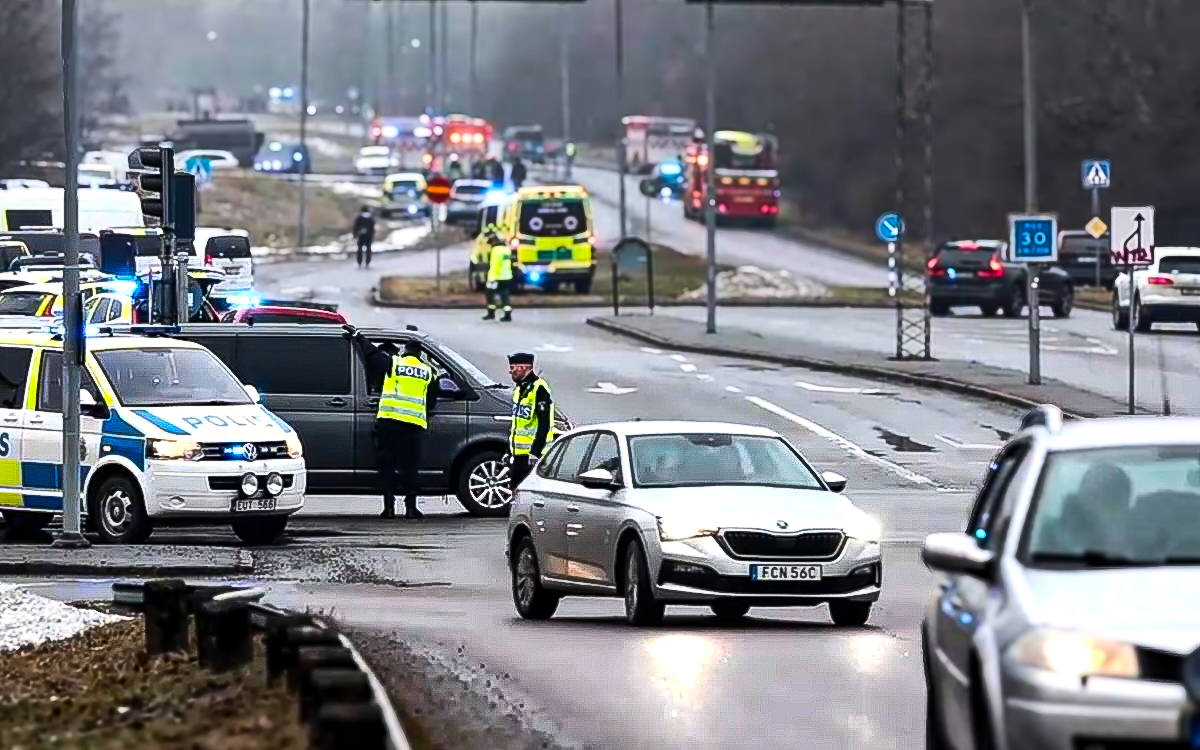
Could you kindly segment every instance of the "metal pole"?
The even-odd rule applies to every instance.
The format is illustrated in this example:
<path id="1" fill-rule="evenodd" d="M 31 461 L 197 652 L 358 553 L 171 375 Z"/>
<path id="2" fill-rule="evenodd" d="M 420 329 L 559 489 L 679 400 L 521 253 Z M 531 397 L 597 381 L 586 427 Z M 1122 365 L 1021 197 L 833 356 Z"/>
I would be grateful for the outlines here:
<path id="1" fill-rule="evenodd" d="M 469 94 L 470 98 L 469 105 L 473 115 L 479 116 L 482 111 L 477 96 L 477 59 L 476 54 L 478 5 L 476 0 L 470 0 L 470 37 L 468 54 L 469 58 Z"/>
<path id="2" fill-rule="evenodd" d="M 307 215 L 306 175 L 311 166 L 307 151 L 306 142 L 308 107 L 309 30 L 310 26 L 310 0 L 303 0 L 302 9 L 301 78 L 300 145 L 303 160 L 300 164 L 299 187 L 298 236 L 297 250 L 307 245 Z"/>
<path id="3" fill-rule="evenodd" d="M 190 319 L 189 292 L 189 279 L 187 271 L 187 265 L 188 255 L 180 253 L 175 259 L 176 323 L 181 324 L 187 323 Z"/>
<path id="4" fill-rule="evenodd" d="M 439 87 L 441 108 L 444 112 L 448 112 L 450 107 L 448 51 L 450 38 L 450 27 L 448 21 L 448 10 L 449 4 L 448 0 L 443 0 L 441 4 L 441 16 L 440 20 L 441 36 L 441 43 L 439 47 L 440 57 L 439 61 L 440 73 L 440 83 Z"/>
<path id="5" fill-rule="evenodd" d="M 90 546 L 81 533 L 80 467 L 80 399 L 81 369 L 79 344 L 82 339 L 79 282 L 78 176 L 80 124 L 76 107 L 78 95 L 76 31 L 78 22 L 76 0 L 62 0 L 62 45 L 64 124 L 66 137 L 64 205 L 64 325 L 62 371 L 63 432 L 62 437 L 63 472 L 63 530 L 53 544 L 58 547 L 82 548 Z"/>
<path id="6" fill-rule="evenodd" d="M 562 146 L 565 154 L 566 144 L 570 142 L 571 136 L 571 124 L 570 77 L 568 53 L 569 39 L 568 25 L 565 21 L 568 11 L 563 7 L 560 11 L 560 70 L 561 92 L 562 122 Z"/>
<path id="7" fill-rule="evenodd" d="M 1096 244 L 1095 267 L 1095 288 L 1101 288 L 1101 244 Z M 1092 188 L 1091 193 L 1091 212 L 1093 217 L 1099 217 L 1100 213 L 1100 197 L 1098 188 Z"/>
<path id="8" fill-rule="evenodd" d="M 385 19 L 386 51 L 385 76 L 387 91 L 383 106 L 388 114 L 396 113 L 397 109 L 395 105 L 396 85 L 395 43 L 394 14 L 394 3 L 386 3 L 384 7 Z"/>
<path id="9" fill-rule="evenodd" d="M 1037 158 L 1035 108 L 1034 64 L 1032 56 L 1031 25 L 1032 0 L 1023 0 L 1021 22 L 1023 97 L 1024 159 L 1025 163 L 1025 211 L 1031 214 L 1037 212 Z"/>
<path id="10" fill-rule="evenodd" d="M 619 219 L 620 239 L 626 238 L 627 234 L 626 191 L 626 151 L 624 127 L 622 120 L 625 111 L 624 96 L 623 67 L 623 37 L 622 0 L 615 0 L 615 54 L 618 110 L 619 110 L 617 121 L 618 135 L 616 143 L 619 185 Z"/>
<path id="11" fill-rule="evenodd" d="M 895 208 L 903 218 L 906 214 L 905 205 L 905 160 L 907 129 L 907 71 L 906 60 L 907 38 L 906 7 L 905 0 L 897 0 L 897 19 L 896 96 L 897 110 L 896 133 L 896 160 L 897 178 L 895 196 Z M 896 359 L 902 359 L 904 355 L 904 315 L 903 308 L 904 282 L 903 232 L 899 232 L 894 244 L 895 271 L 897 280 L 896 317 Z"/>
<path id="12" fill-rule="evenodd" d="M 1133 310 L 1133 292 L 1134 288 L 1133 277 L 1133 268 L 1131 255 L 1127 250 L 1126 255 L 1125 273 L 1128 286 L 1127 292 L 1128 308 L 1127 324 L 1128 336 L 1128 414 L 1133 416 L 1136 412 L 1135 375 L 1135 344 Z"/>
<path id="13" fill-rule="evenodd" d="M 439 234 L 439 225 L 441 205 L 434 205 L 431 210 L 431 229 L 435 237 L 439 237 L 436 243 L 435 258 L 435 291 L 440 294 L 442 240 Z"/>
<path id="14" fill-rule="evenodd" d="M 1029 353 L 1030 361 L 1028 382 L 1032 385 L 1041 385 L 1040 360 L 1040 317 L 1038 288 L 1039 282 L 1040 264 L 1030 262 L 1027 266 L 1027 271 L 1029 318 Z"/>
<path id="15" fill-rule="evenodd" d="M 428 66 L 426 86 L 427 94 L 427 102 L 426 107 L 431 110 L 436 110 L 436 41 L 435 32 L 436 12 L 434 0 L 430 0 L 428 7 L 429 14 L 428 45 Z"/>
<path id="16" fill-rule="evenodd" d="M 706 199 L 705 213 L 706 229 L 706 334 L 716 334 L 716 227 L 715 160 L 716 98 L 716 79 L 717 73 L 715 43 L 715 10 L 712 0 L 708 0 L 705 5 L 706 96 Z"/>
<path id="17" fill-rule="evenodd" d="M 923 12 L 925 38 L 922 70 L 924 101 L 924 219 L 927 249 L 925 260 L 933 256 L 936 247 L 934 225 L 934 189 L 933 185 L 934 167 L 933 141 L 934 135 L 933 115 L 935 82 L 933 4 L 932 0 L 927 0 L 924 5 Z M 931 341 L 930 284 L 926 275 L 923 303 L 924 359 L 931 359 Z"/>

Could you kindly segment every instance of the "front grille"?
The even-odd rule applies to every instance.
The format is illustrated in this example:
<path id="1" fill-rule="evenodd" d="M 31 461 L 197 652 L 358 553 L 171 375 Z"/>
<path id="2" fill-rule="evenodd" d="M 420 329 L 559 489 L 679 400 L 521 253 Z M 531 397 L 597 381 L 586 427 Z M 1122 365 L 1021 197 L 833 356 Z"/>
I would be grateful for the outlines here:
<path id="1" fill-rule="evenodd" d="M 247 443 L 242 442 L 230 443 L 202 443 L 203 456 L 202 460 L 247 460 L 244 454 L 244 447 Z M 285 441 L 254 442 L 253 444 L 257 452 L 256 460 L 288 458 L 288 449 Z"/>
<path id="2" fill-rule="evenodd" d="M 662 566 L 659 577 L 660 585 L 669 583 L 723 593 L 754 594 L 763 596 L 782 595 L 802 595 L 817 596 L 845 594 L 878 584 L 878 570 L 875 564 L 867 566 L 850 575 L 824 578 L 818 581 L 755 581 L 746 576 L 721 576 L 708 567 L 687 564 L 678 568 L 674 562 L 667 560 Z"/>
<path id="3" fill-rule="evenodd" d="M 240 487 L 241 475 L 230 475 L 226 476 L 213 476 L 208 479 L 210 490 L 217 491 L 238 491 Z M 284 490 L 292 487 L 294 480 L 293 475 L 287 474 L 282 475 Z M 265 485 L 267 475 L 263 474 L 257 476 L 260 486 Z"/>
<path id="4" fill-rule="evenodd" d="M 729 554 L 735 558 L 772 559 L 831 559 L 837 556 L 846 539 L 841 531 L 810 531 L 797 534 L 774 534 L 766 532 L 731 530 L 722 532 L 719 539 Z"/>

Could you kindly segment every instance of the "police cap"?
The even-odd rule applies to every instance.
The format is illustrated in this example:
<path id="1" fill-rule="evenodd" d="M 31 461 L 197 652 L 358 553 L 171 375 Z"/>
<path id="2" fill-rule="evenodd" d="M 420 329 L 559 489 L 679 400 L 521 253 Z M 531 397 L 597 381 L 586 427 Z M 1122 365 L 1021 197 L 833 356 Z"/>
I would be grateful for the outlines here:
<path id="1" fill-rule="evenodd" d="M 534 354 L 525 352 L 515 352 L 508 356 L 509 365 L 518 365 L 522 364 L 529 365 L 533 365 L 535 359 Z"/>

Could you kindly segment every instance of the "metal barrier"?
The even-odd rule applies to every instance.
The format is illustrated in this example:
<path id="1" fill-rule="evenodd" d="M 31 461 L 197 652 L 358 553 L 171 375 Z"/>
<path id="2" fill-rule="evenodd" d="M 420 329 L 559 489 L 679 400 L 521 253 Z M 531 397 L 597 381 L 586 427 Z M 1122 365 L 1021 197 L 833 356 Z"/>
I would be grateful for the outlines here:
<path id="1" fill-rule="evenodd" d="M 113 584 L 113 602 L 142 610 L 145 622 L 147 654 L 189 651 L 189 624 L 194 616 L 199 666 L 218 673 L 247 665 L 253 660 L 253 632 L 265 633 L 267 679 L 271 684 L 285 679 L 287 688 L 297 696 L 300 720 L 309 728 L 311 747 L 322 749 L 353 747 L 357 750 L 410 750 L 410 746 L 384 688 L 349 639 L 326 622 L 310 615 L 294 613 L 261 603 L 266 589 L 221 585 L 192 585 L 178 579 L 159 579 L 142 582 L 121 582 Z"/>

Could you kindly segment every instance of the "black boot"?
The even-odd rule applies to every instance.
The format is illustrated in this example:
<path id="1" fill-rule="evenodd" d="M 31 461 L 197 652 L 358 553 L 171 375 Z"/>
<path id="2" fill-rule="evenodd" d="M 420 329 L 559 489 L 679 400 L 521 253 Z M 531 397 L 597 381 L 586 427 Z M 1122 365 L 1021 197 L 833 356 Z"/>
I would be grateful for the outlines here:
<path id="1" fill-rule="evenodd" d="M 484 320 L 495 320 L 495 313 L 494 309 L 488 309 L 486 313 L 482 318 Z"/>
<path id="2" fill-rule="evenodd" d="M 407 519 L 419 519 L 424 517 L 424 514 L 417 508 L 415 500 L 414 501 L 405 503 L 405 512 L 404 517 Z"/>
<path id="3" fill-rule="evenodd" d="M 512 316 L 511 311 L 506 310 L 500 320 L 502 322 L 512 322 Z"/>
<path id="4" fill-rule="evenodd" d="M 396 518 L 394 506 L 394 501 L 385 501 L 383 510 L 379 517 L 382 519 L 392 519 Z"/>

